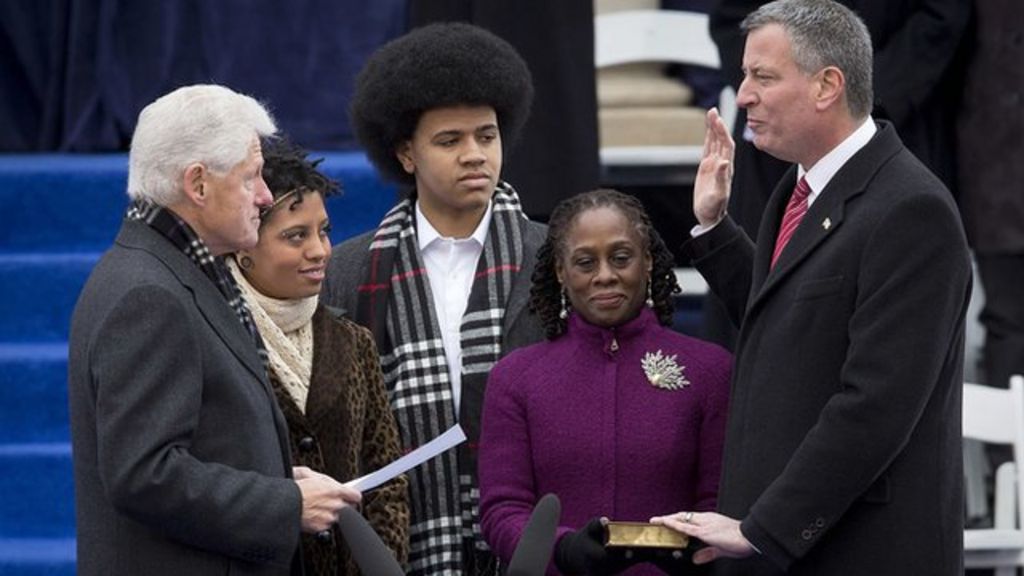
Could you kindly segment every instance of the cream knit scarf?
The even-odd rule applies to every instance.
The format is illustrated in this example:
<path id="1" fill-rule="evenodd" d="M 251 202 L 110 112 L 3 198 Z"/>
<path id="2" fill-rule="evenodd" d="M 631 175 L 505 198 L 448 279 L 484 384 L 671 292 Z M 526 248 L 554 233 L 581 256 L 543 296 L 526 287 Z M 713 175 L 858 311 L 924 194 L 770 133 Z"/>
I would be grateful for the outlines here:
<path id="1" fill-rule="evenodd" d="M 267 348 L 270 369 L 301 410 L 305 414 L 312 369 L 313 345 L 312 318 L 317 307 L 318 296 L 299 299 L 282 300 L 269 297 L 256 290 L 247 280 L 235 259 L 231 257 L 225 259 L 251 311 L 254 322 Z"/>

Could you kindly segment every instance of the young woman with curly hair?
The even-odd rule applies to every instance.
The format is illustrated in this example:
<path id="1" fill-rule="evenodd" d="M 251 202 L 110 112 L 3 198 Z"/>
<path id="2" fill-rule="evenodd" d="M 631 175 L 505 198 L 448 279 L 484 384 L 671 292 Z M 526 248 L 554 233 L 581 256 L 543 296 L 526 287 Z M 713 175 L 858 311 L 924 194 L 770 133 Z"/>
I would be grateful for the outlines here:
<path id="1" fill-rule="evenodd" d="M 260 214 L 259 241 L 255 247 L 237 252 L 227 261 L 266 348 L 270 382 L 288 426 L 293 467 L 305 467 L 343 482 L 362 476 L 400 457 L 397 427 L 387 401 L 378 357 L 370 332 L 322 305 L 318 297 L 331 250 L 328 234 L 330 226 L 324 200 L 340 187 L 316 168 L 319 161 L 308 161 L 305 151 L 284 139 L 273 138 L 264 140 L 262 175 L 275 201 Z M 406 477 L 401 476 L 363 495 L 361 511 L 399 561 L 404 561 L 408 550 L 408 510 Z M 302 535 L 303 562 L 307 576 L 336 576 L 360 574 L 336 524 L 329 532 Z"/>

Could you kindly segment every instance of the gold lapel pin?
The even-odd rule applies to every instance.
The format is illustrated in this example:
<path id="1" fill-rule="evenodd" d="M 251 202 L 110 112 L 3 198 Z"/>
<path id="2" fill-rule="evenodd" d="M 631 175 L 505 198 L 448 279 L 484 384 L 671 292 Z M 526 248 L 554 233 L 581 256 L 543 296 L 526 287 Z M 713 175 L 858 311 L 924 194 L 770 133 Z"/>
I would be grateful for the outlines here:
<path id="1" fill-rule="evenodd" d="M 826 219 L 822 222 L 822 226 L 825 231 L 829 230 L 832 224 L 830 218 L 826 217 Z"/>

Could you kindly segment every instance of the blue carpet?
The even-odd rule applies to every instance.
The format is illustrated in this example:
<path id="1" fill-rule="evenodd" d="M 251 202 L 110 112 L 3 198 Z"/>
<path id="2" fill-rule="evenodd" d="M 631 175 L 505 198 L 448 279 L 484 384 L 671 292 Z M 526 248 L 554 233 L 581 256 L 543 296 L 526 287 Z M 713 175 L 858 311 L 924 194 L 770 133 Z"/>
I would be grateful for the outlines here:
<path id="1" fill-rule="evenodd" d="M 123 154 L 97 155 L 0 155 L 0 381 L 0 574 L 14 576 L 71 576 L 75 573 L 74 504 L 66 386 L 68 325 L 79 292 L 103 250 L 113 242 L 126 206 L 127 156 Z M 343 184 L 344 193 L 326 202 L 333 226 L 333 243 L 373 228 L 396 200 L 395 187 L 381 183 L 362 153 L 314 153 L 314 157 L 325 157 L 320 169 Z"/>
<path id="2" fill-rule="evenodd" d="M 68 538 L 74 536 L 73 484 L 70 443 L 56 443 L 8 444 L 0 447 L 0 538 Z"/>
<path id="3" fill-rule="evenodd" d="M 50 539 L 32 538 L 0 538 L 0 574 L 15 576 L 73 576 L 75 572 L 75 538 L 54 538 Z"/>
<path id="4" fill-rule="evenodd" d="M 0 316 L 6 320 L 0 325 L 0 342 L 22 341 L 28 337 L 38 341 L 66 341 L 70 319 L 77 297 L 100 254 L 95 252 L 24 252 L 20 253 L 0 253 Z"/>
<path id="5" fill-rule="evenodd" d="M 69 442 L 68 412 L 66 383 L 67 365 L 67 347 L 64 342 L 56 343 L 32 344 L 28 343 L 0 344 L 0 396 L 3 400 L 0 410 L 2 421 L 0 425 L 0 453 L 10 444 L 36 443 Z M 0 499 L 5 494 L 0 488 Z"/>

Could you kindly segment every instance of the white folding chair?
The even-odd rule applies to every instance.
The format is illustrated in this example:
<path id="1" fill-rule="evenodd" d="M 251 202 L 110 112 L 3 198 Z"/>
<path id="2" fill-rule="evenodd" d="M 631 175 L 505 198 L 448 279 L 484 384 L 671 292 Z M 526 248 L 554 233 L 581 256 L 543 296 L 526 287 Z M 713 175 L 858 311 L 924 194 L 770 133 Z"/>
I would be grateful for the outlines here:
<path id="1" fill-rule="evenodd" d="M 689 64 L 715 68 L 720 68 L 719 54 L 709 32 L 707 15 L 689 11 L 638 9 L 598 14 L 595 18 L 595 67 L 602 68 L 623 64 L 650 62 Z M 606 166 L 685 165 L 695 166 L 699 163 L 702 145 L 685 146 L 603 146 L 600 151 L 602 164 Z M 731 88 L 726 88 L 722 93 L 719 109 L 730 128 L 735 117 L 735 97 Z"/>
<path id="2" fill-rule="evenodd" d="M 1018 567 L 1024 567 L 1024 505 L 1024 482 L 1020 482 L 1018 473 L 1024 454 L 1024 376 L 1012 376 L 1009 389 L 1000 389 L 969 383 L 964 383 L 963 398 L 963 436 L 987 443 L 1011 445 L 1013 453 L 1013 462 L 1004 463 L 996 472 L 995 494 L 994 527 L 990 529 L 967 529 L 964 536 L 965 564 L 966 568 L 996 568 L 996 576 L 1014 576 Z"/>

